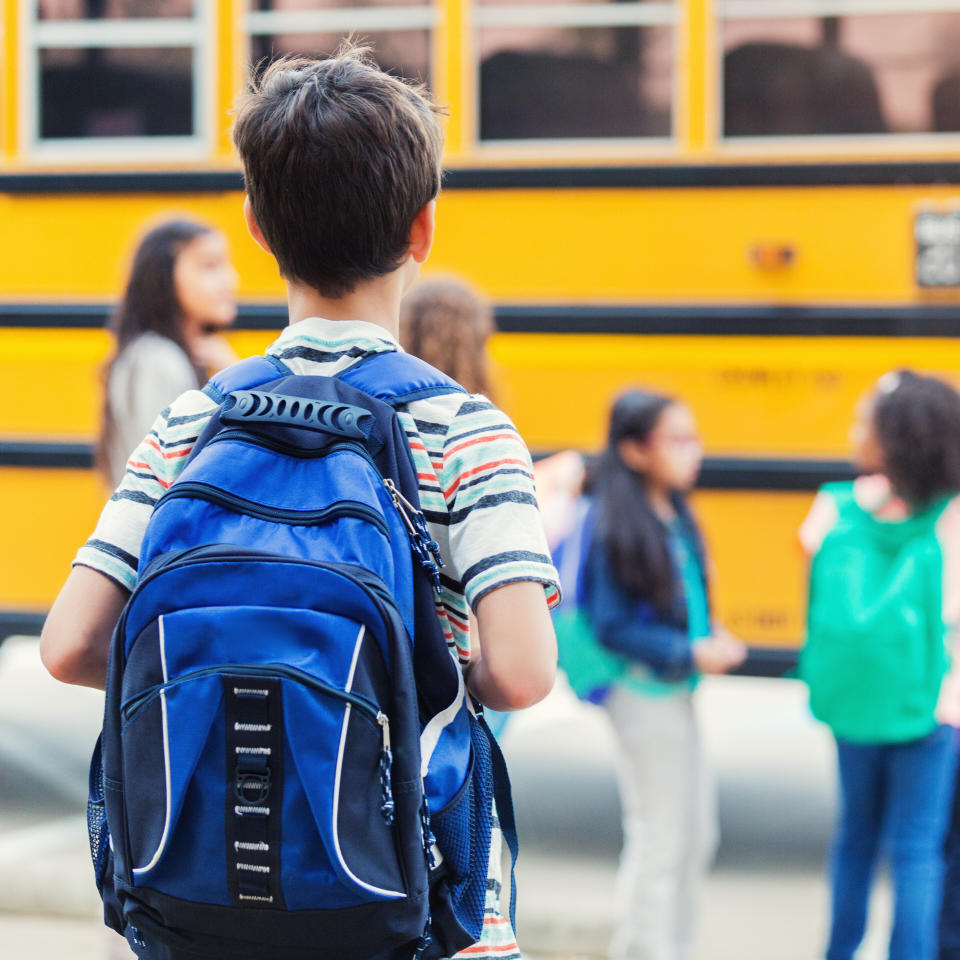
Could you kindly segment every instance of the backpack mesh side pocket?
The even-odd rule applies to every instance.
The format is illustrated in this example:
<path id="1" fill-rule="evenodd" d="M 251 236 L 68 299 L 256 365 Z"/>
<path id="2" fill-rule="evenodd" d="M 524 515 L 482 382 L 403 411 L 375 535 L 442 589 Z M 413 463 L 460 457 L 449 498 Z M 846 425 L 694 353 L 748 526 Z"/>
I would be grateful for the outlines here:
<path id="1" fill-rule="evenodd" d="M 431 825 L 447 866 L 451 898 L 457 920 L 475 942 L 479 939 L 483 926 L 491 841 L 493 799 L 494 795 L 492 761 L 487 734 L 475 718 L 471 717 L 471 734 L 472 756 L 470 772 L 463 788 L 449 805 L 431 817 Z"/>
<path id="2" fill-rule="evenodd" d="M 91 761 L 89 777 L 89 790 L 87 806 L 87 822 L 90 850 L 97 887 L 102 897 L 104 884 L 108 869 L 110 836 L 106 817 L 104 784 L 101 751 L 101 743 L 98 739 Z"/>

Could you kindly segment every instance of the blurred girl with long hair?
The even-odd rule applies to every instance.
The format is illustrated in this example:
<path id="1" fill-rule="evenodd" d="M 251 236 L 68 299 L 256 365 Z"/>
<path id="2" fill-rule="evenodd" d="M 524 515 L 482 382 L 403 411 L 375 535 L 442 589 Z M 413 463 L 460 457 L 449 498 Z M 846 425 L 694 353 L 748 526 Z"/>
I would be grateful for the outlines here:
<path id="1" fill-rule="evenodd" d="M 202 385 L 210 372 L 228 365 L 236 359 L 222 334 L 235 321 L 238 278 L 230 259 L 225 235 L 209 226 L 182 218 L 163 222 L 144 235 L 136 249 L 123 297 L 110 322 L 117 348 L 104 369 L 104 397 L 101 429 L 97 451 L 97 465 L 112 489 L 121 481 L 129 454 L 144 438 L 159 413 L 184 391 Z"/>

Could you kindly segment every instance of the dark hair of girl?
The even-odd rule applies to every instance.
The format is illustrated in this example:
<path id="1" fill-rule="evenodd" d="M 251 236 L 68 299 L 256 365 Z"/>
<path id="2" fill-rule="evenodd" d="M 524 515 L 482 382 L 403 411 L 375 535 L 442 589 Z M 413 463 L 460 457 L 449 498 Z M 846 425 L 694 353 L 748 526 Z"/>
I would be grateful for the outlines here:
<path id="1" fill-rule="evenodd" d="M 902 370 L 881 379 L 874 397 L 873 422 L 876 437 L 883 453 L 885 471 L 895 491 L 910 503 L 923 508 L 939 497 L 960 493 L 960 394 L 948 384 L 936 378 Z"/>
<path id="2" fill-rule="evenodd" d="M 116 340 L 116 350 L 102 370 L 103 400 L 100 438 L 97 445 L 95 459 L 98 469 L 109 478 L 110 472 L 108 453 L 116 429 L 109 401 L 109 384 L 112 368 L 122 353 L 141 333 L 152 332 L 173 341 L 189 356 L 183 330 L 183 313 L 175 288 L 174 269 L 178 255 L 192 241 L 211 232 L 211 227 L 181 218 L 165 222 L 149 231 L 141 240 L 135 252 L 125 292 L 108 325 Z M 203 380 L 203 371 L 196 368 L 198 386 Z"/>
<path id="3" fill-rule="evenodd" d="M 590 468 L 586 488 L 598 507 L 596 535 L 605 548 L 614 578 L 621 587 L 630 593 L 650 600 L 661 613 L 669 615 L 675 612 L 677 606 L 674 567 L 669 547 L 668 530 L 651 505 L 642 478 L 623 461 L 617 448 L 627 438 L 646 443 L 665 411 L 676 402 L 673 398 L 637 390 L 620 395 L 611 412 L 607 448 Z M 674 505 L 681 519 L 690 519 L 683 495 L 674 494 Z"/>

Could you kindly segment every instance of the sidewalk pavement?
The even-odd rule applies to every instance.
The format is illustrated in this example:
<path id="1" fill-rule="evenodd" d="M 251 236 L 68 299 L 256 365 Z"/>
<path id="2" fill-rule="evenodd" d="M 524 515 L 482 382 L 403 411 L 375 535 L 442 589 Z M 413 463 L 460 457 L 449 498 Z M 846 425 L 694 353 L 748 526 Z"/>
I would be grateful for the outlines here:
<path id="1" fill-rule="evenodd" d="M 822 940 L 827 898 L 823 877 L 823 860 L 831 813 L 831 756 L 824 735 L 809 720 L 802 691 L 787 681 L 734 680 L 703 683 L 700 693 L 701 720 L 710 752 L 722 773 L 720 787 L 724 841 L 719 862 L 706 887 L 699 945 L 691 960 L 814 960 Z M 0 959 L 11 960 L 106 960 L 106 933 L 99 920 L 83 815 L 86 762 L 100 722 L 101 698 L 96 692 L 57 685 L 40 668 L 35 642 L 17 641 L 0 647 L 0 771 Z M 578 705 L 561 685 L 543 704 L 510 720 L 505 739 L 522 833 L 521 859 L 518 868 L 518 934 L 527 959 L 604 958 L 615 917 L 615 871 L 620 839 L 610 731 L 601 712 Z M 869 942 L 861 952 L 861 960 L 884 957 L 890 894 L 881 886 Z"/>

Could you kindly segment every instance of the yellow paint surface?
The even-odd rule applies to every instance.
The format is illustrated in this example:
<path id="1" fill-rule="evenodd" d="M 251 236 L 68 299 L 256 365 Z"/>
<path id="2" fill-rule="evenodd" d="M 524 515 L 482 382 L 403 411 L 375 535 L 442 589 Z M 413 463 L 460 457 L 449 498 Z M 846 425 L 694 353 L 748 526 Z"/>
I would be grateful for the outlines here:
<path id="1" fill-rule="evenodd" d="M 76 550 L 90 535 L 108 492 L 93 471 L 0 468 L 0 503 L 4 504 L 0 530 L 0 606 L 21 609 L 47 609 L 69 571 L 69 567 Z"/>
<path id="2" fill-rule="evenodd" d="M 885 370 L 904 365 L 960 380 L 960 340 L 847 338 L 498 334 L 491 343 L 497 400 L 511 413 L 528 444 L 537 451 L 564 448 L 595 449 L 601 444 L 607 412 L 614 397 L 624 389 L 640 386 L 680 396 L 693 407 L 711 455 L 841 457 L 847 454 L 847 435 L 856 402 Z M 0 436 L 89 438 L 98 431 L 100 367 L 111 346 L 107 333 L 97 330 L 45 330 L 0 328 L 0 377 L 6 386 L 6 402 L 0 405 Z M 267 331 L 238 331 L 229 336 L 239 356 L 261 353 L 277 334 Z"/>
<path id="3" fill-rule="evenodd" d="M 754 644 L 785 645 L 795 643 L 802 633 L 804 602 L 804 565 L 796 541 L 796 530 L 809 506 L 810 494 L 703 491 L 697 494 L 694 503 L 702 520 L 716 569 L 715 590 L 718 611 L 730 628 Z M 108 491 L 91 471 L 0 468 L 0 502 L 4 503 L 0 563 L 0 607 L 46 610 L 65 578 L 75 552 L 92 532 Z"/>
<path id="4" fill-rule="evenodd" d="M 621 302 L 910 303 L 921 297 L 913 279 L 912 217 L 918 206 L 960 200 L 960 187 L 796 188 L 446 191 L 439 200 L 437 240 L 427 270 L 465 274 L 486 294 L 499 301 Z M 148 196 L 0 196 L 0 294 L 5 298 L 111 298 L 119 290 L 133 245 L 147 223 L 175 213 L 187 213 L 219 226 L 228 235 L 246 299 L 281 298 L 283 289 L 275 263 L 250 240 L 243 225 L 240 193 L 206 195 Z M 757 244 L 789 244 L 796 252 L 795 264 L 781 269 L 760 269 L 748 257 Z"/>

